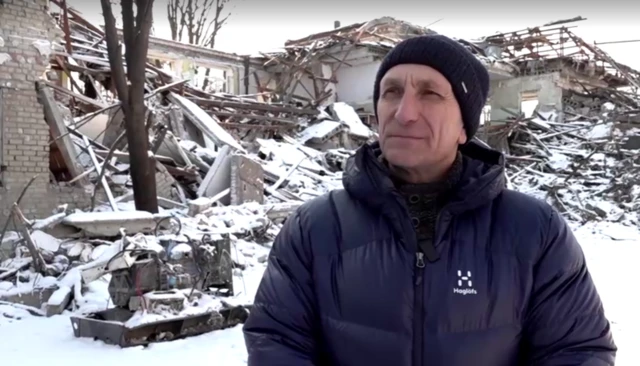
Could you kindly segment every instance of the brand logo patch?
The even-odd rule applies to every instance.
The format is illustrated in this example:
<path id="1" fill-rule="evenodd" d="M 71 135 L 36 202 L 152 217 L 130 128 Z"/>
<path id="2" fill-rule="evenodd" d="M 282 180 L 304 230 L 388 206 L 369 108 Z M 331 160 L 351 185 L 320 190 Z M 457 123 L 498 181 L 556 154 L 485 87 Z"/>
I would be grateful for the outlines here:
<path id="1" fill-rule="evenodd" d="M 453 287 L 453 293 L 463 295 L 474 295 L 478 292 L 473 288 L 472 275 L 471 271 L 467 271 L 464 274 L 462 270 L 457 270 L 457 287 Z"/>

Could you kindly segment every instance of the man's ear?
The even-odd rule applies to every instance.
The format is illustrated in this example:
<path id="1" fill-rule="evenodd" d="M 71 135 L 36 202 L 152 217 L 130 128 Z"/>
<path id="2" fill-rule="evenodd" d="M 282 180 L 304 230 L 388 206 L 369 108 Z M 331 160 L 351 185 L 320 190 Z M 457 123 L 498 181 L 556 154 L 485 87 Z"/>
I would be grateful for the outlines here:
<path id="1" fill-rule="evenodd" d="M 460 130 L 460 132 L 458 138 L 458 144 L 461 145 L 465 144 L 467 141 L 467 135 L 465 130 L 463 126 Z"/>

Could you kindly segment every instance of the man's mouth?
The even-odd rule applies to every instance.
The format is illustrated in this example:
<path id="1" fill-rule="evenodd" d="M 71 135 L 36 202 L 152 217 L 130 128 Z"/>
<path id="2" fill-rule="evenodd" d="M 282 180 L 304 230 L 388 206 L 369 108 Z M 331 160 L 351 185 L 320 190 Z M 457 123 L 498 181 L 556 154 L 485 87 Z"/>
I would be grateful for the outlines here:
<path id="1" fill-rule="evenodd" d="M 423 138 L 411 136 L 396 135 L 392 135 L 388 137 L 391 138 L 397 138 L 404 139 L 419 140 Z"/>

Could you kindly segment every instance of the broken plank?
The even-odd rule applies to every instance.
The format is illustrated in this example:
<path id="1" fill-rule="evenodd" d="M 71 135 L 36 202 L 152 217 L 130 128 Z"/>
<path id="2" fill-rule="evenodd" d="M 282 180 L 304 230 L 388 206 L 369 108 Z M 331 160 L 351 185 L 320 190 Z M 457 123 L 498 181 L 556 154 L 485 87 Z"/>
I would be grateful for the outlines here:
<path id="1" fill-rule="evenodd" d="M 236 113 L 215 111 L 214 110 L 213 114 L 217 116 L 234 118 L 241 119 L 245 119 L 261 121 L 268 121 L 281 123 L 294 125 L 296 122 L 294 120 L 268 116 L 263 115 L 249 114 Z"/>
<path id="2" fill-rule="evenodd" d="M 54 84 L 52 82 L 45 80 L 41 80 L 40 82 L 56 90 L 57 91 L 67 95 L 85 103 L 100 108 L 107 108 L 107 105 L 104 104 L 80 94 L 72 92 L 64 88 Z"/>
<path id="3" fill-rule="evenodd" d="M 223 101 L 200 98 L 188 98 L 199 105 L 206 106 L 212 106 L 218 108 L 224 108 L 243 109 L 261 111 L 276 113 L 286 113 L 317 116 L 320 112 L 318 110 L 312 109 L 305 109 L 270 105 L 265 103 L 246 103 L 230 101 Z"/>
<path id="4" fill-rule="evenodd" d="M 46 264 L 36 245 L 31 237 L 27 227 L 27 220 L 24 216 L 16 203 L 14 203 L 12 209 L 13 213 L 20 223 L 19 228 L 21 235 L 24 239 L 24 243 L 27 247 L 32 258 L 34 268 L 38 273 L 45 274 L 46 268 Z"/>

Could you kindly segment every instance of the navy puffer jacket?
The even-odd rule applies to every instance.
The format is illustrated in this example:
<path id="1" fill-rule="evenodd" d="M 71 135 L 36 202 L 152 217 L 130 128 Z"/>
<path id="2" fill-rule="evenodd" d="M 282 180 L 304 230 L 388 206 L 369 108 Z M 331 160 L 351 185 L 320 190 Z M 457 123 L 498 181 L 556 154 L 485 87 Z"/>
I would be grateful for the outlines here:
<path id="1" fill-rule="evenodd" d="M 254 307 L 244 328 L 250 366 L 299 366 L 322 365 L 351 366 L 495 366 L 537 365 L 552 366 L 586 365 L 613 365 L 616 350 L 601 301 L 587 269 L 582 251 L 566 223 L 548 204 L 505 188 L 503 156 L 472 141 L 463 148 L 464 172 L 454 197 L 438 217 L 434 243 L 438 258 L 430 263 L 420 252 L 406 205 L 394 187 L 384 166 L 378 162 L 378 144 L 362 146 L 349 163 L 344 176 L 344 190 L 337 190 L 306 203 L 288 219 L 274 243 L 265 273 L 256 296 Z"/>

